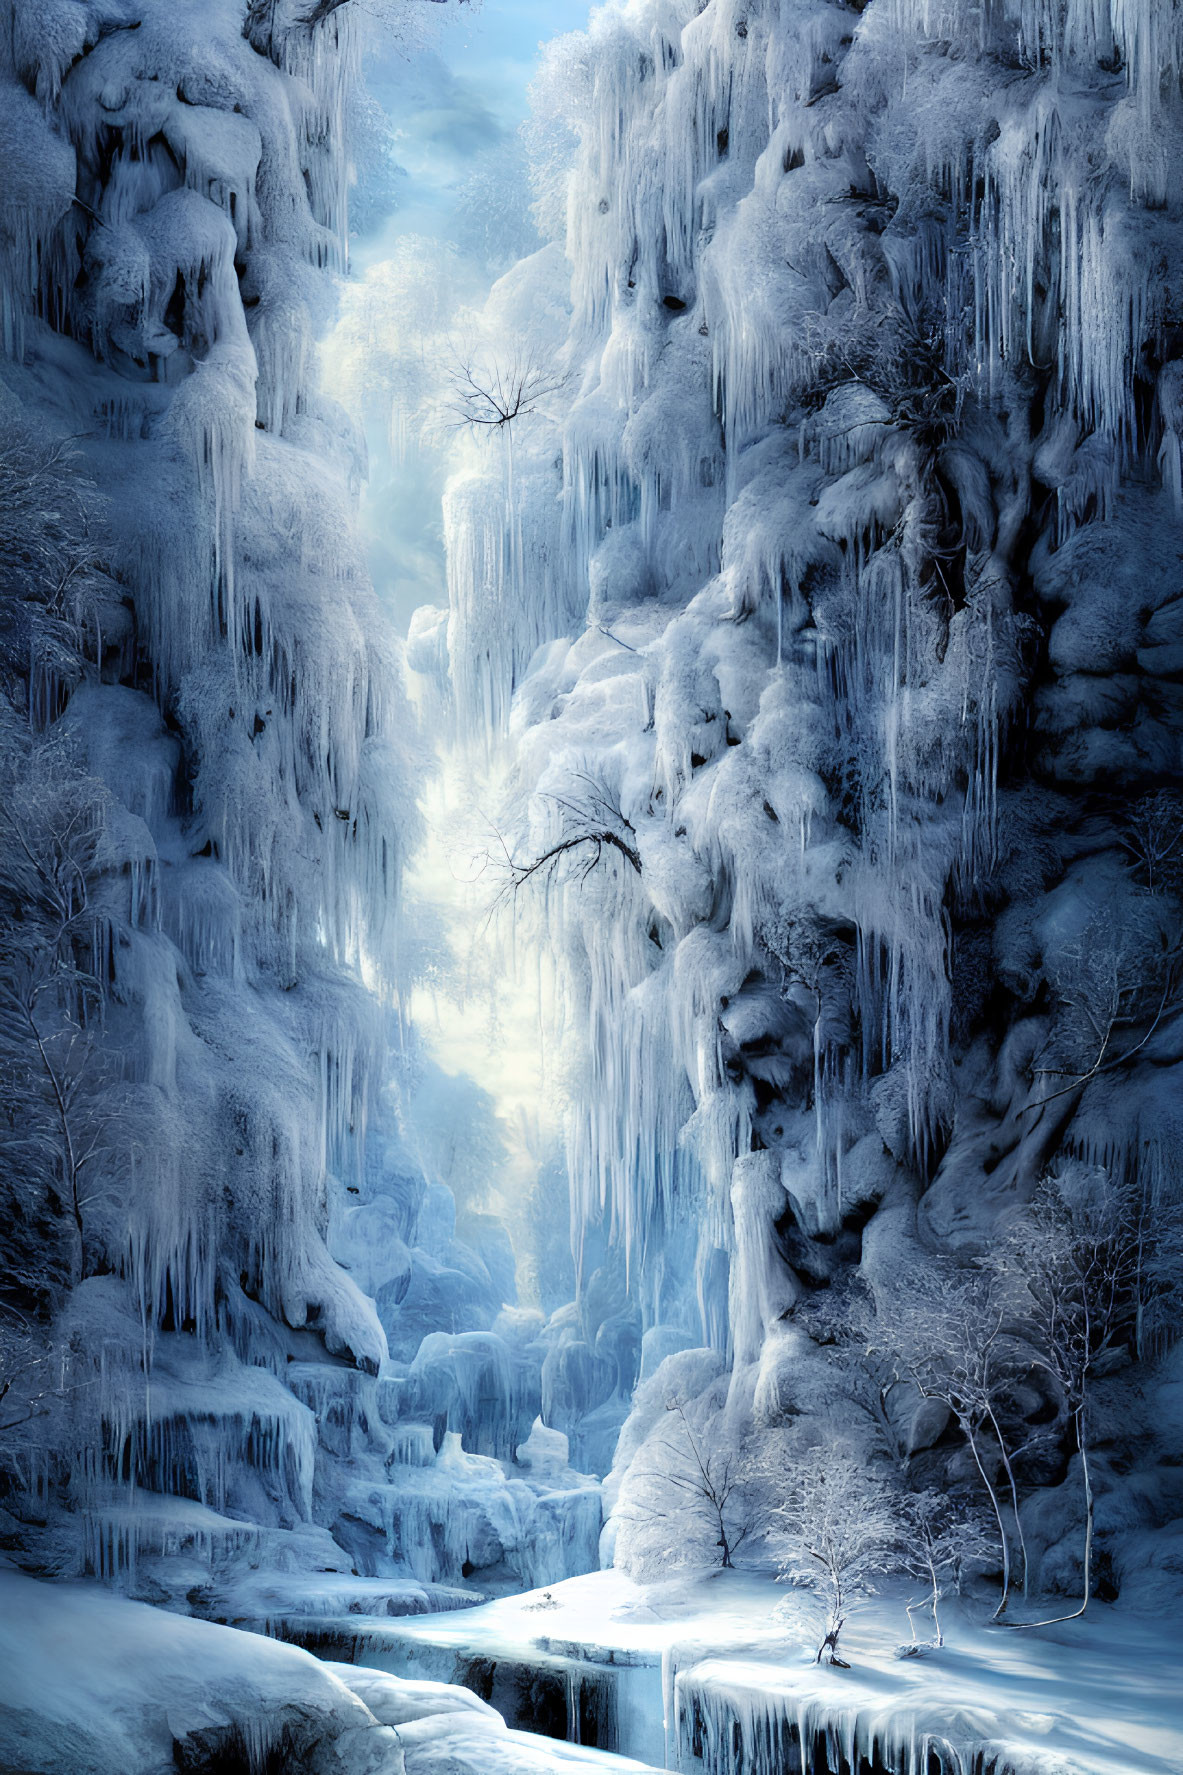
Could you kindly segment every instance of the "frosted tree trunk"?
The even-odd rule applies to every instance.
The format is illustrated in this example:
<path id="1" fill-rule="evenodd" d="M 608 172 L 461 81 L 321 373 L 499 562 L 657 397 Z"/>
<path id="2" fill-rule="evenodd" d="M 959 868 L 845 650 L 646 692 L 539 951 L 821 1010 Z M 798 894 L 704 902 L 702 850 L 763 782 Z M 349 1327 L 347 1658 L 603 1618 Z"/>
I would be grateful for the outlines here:
<path id="1" fill-rule="evenodd" d="M 988 1493 L 998 1529 L 1003 1566 L 1002 1591 L 992 1619 L 998 1619 L 1006 1609 L 1009 1597 L 1011 1578 L 1011 1568 L 1009 1542 L 997 1492 L 988 1476 L 980 1455 L 974 1430 L 967 1420 L 962 1419 L 961 1423 L 979 1474 Z"/>
<path id="2" fill-rule="evenodd" d="M 994 1411 L 990 1407 L 989 1418 L 997 1440 L 1011 1496 L 1016 1535 L 1018 1540 L 1022 1565 L 1022 1594 L 1027 1597 L 1029 1581 L 1029 1567 L 1027 1551 L 1021 1520 L 1017 1483 L 1010 1457 Z"/>

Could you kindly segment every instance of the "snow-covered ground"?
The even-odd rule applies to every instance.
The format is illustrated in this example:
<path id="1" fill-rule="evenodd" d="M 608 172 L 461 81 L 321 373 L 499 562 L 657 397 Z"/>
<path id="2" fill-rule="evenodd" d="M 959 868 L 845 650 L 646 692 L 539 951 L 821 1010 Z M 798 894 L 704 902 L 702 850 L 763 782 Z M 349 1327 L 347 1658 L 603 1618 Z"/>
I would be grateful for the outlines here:
<path id="1" fill-rule="evenodd" d="M 644 1775 L 636 1763 L 508 1730 L 499 1715 L 467 1690 L 391 1677 L 378 1671 L 323 1663 L 294 1646 L 127 1601 L 97 1587 L 47 1585 L 8 1570 L 0 1571 L 0 1770 L 34 1775 L 164 1775 L 183 1770 L 277 1767 L 271 1757 L 313 1775 L 559 1775 L 574 1769 Z"/>
<path id="2" fill-rule="evenodd" d="M 671 1769 L 719 1775 L 780 1775 L 794 1732 L 814 1743 L 829 1741 L 852 1765 L 854 1748 L 894 1775 L 926 1773 L 930 1748 L 947 1749 L 942 1769 L 994 1768 L 1020 1775 L 1164 1775 L 1183 1769 L 1183 1699 L 1177 1677 L 1183 1641 L 1178 1629 L 1104 1605 L 1083 1620 L 1034 1633 L 984 1627 L 967 1611 L 951 1611 L 943 1650 L 916 1659 L 896 1657 L 908 1625 L 899 1599 L 881 1598 L 855 1617 L 842 1640 L 851 1670 L 815 1666 L 804 1621 L 799 1632 L 775 1614 L 786 1594 L 763 1577 L 718 1572 L 710 1580 L 644 1588 L 611 1570 L 454 1614 L 352 1622 L 356 1657 L 366 1664 L 422 1680 L 471 1682 L 486 1692 L 518 1723 L 539 1713 L 540 1674 L 564 1680 L 570 1710 L 615 1749 Z"/>
<path id="3" fill-rule="evenodd" d="M 764 1577 L 735 1573 L 644 1588 L 611 1570 L 453 1613 L 397 1619 L 385 1614 L 324 1620 L 324 1643 L 347 1641 L 355 1663 L 327 1662 L 294 1645 L 128 1601 L 98 1587 L 47 1585 L 6 1569 L 0 1572 L 0 1770 L 50 1775 L 159 1775 L 179 1767 L 196 1772 L 231 1754 L 255 1770 L 276 1750 L 315 1775 L 548 1775 L 582 1767 L 618 1774 L 662 1767 L 686 1775 L 777 1775 L 800 1768 L 798 1746 L 807 1746 L 805 1769 L 951 1775 L 1178 1775 L 1183 1768 L 1183 1699 L 1177 1677 L 1183 1641 L 1177 1627 L 1102 1605 L 1085 1620 L 1030 1634 L 984 1627 L 966 1611 L 950 1611 L 945 1648 L 920 1659 L 895 1656 L 906 1626 L 898 1598 L 882 1598 L 856 1616 L 843 1639 L 850 1670 L 815 1666 L 805 1632 L 776 1615 L 785 1594 Z"/>
<path id="4" fill-rule="evenodd" d="M 944 1770 L 995 1769 L 1017 1775 L 1159 1775 L 1183 1769 L 1183 1720 L 1178 1681 L 1180 1642 L 1176 1633 L 1165 1647 L 1155 1625 L 1139 1621 L 1074 1623 L 1070 1629 L 1020 1635 L 958 1623 L 941 1653 L 923 1659 L 895 1657 L 889 1635 L 875 1636 L 880 1620 L 870 1615 L 861 1632 L 851 1633 L 852 1670 L 817 1668 L 796 1651 L 779 1671 L 757 1658 L 710 1657 L 677 1675 L 678 1768 L 718 1775 L 768 1775 L 782 1767 L 777 1752 L 794 1727 L 802 1739 L 840 1744 L 849 1763 L 855 1751 L 896 1775 L 926 1775 L 934 1749 Z"/>

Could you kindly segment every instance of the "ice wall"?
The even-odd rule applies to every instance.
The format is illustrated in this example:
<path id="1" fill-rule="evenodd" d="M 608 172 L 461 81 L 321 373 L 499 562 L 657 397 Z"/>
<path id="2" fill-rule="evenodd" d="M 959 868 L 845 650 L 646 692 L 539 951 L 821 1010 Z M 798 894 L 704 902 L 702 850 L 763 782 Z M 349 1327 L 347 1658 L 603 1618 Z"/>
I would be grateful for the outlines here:
<path id="1" fill-rule="evenodd" d="M 6 154 L 25 174 L 5 195 L 6 399 L 39 432 L 78 439 L 77 473 L 98 484 L 102 598 L 80 613 L 76 669 L 37 684 L 33 743 L 106 790 L 104 847 L 95 871 L 102 896 L 99 1090 L 74 1108 L 82 1141 L 101 1115 L 109 1125 L 80 1212 L 83 1249 L 56 1334 L 70 1345 L 69 1381 L 35 1432 L 44 1445 L 39 1486 L 88 1527 L 100 1569 L 133 1556 L 136 1487 L 277 1527 L 310 1519 L 316 1447 L 314 1417 L 286 1383 L 300 1338 L 343 1369 L 376 1372 L 387 1351 L 379 1315 L 325 1246 L 330 1199 L 359 1162 L 373 1070 L 385 1053 L 382 1003 L 362 982 L 392 978 L 388 920 L 414 821 L 398 668 L 352 542 L 351 481 L 359 470 L 346 418 L 317 392 L 310 343 L 325 297 L 322 267 L 344 262 L 342 81 L 351 57 L 347 18 L 315 34 L 290 22 L 256 47 L 236 6 L 14 6 L 4 20 Z"/>
<path id="2" fill-rule="evenodd" d="M 213 0 L 11 0 L 0 16 L 0 126 L 6 182 L 0 205 L 0 459 L 5 480 L 5 563 L 34 617 L 5 589 L 4 1073 L 9 1127 L 29 1131 L 4 1169 L 5 1213 L 16 1229 L 4 1279 L 3 1378 L 15 1415 L 1 1424 L 6 1544 L 43 1569 L 113 1577 L 146 1596 L 251 1617 L 258 1581 L 234 1587 L 246 1567 L 287 1576 L 261 1613 L 358 1606 L 357 1575 L 401 1578 L 408 1607 L 428 1606 L 418 1579 L 459 1581 L 494 1566 L 502 1583 L 559 1578 L 592 1562 L 600 1524 L 598 1493 L 558 1455 L 532 1461 L 539 1375 L 491 1328 L 513 1291 L 513 1256 L 490 1236 L 482 1249 L 458 1236 L 450 1193 L 406 1144 L 402 1092 L 415 1044 L 399 1013 L 398 895 L 425 757 L 404 692 L 400 650 L 379 610 L 355 541 L 354 508 L 365 455 L 350 417 L 321 390 L 314 351 L 346 253 L 346 98 L 358 71 L 357 9 Z M 441 1327 L 456 1335 L 442 1355 L 427 1346 Z"/>
<path id="3" fill-rule="evenodd" d="M 518 268 L 513 320 L 490 304 L 506 355 L 542 354 L 557 392 L 460 462 L 449 500 L 453 678 L 468 711 L 515 747 L 519 791 L 504 815 L 508 859 L 564 956 L 576 1242 L 608 1236 L 650 1338 L 713 1346 L 732 1367 L 732 1419 L 765 1427 L 827 1408 L 834 1370 L 800 1310 L 857 1269 L 876 1288 L 935 1251 L 977 1251 L 1057 1155 L 1070 1154 L 1176 1200 L 1180 1043 L 1172 954 L 1181 930 L 1178 882 L 1148 854 L 1179 827 L 1179 481 L 1180 19 L 1171 4 L 921 5 L 905 0 L 619 0 L 551 51 L 541 96 L 579 139 L 566 187 L 572 320 L 559 346 L 529 316 L 553 275 L 550 255 Z M 1100 1056 L 1084 1005 L 1114 1007 Z"/>

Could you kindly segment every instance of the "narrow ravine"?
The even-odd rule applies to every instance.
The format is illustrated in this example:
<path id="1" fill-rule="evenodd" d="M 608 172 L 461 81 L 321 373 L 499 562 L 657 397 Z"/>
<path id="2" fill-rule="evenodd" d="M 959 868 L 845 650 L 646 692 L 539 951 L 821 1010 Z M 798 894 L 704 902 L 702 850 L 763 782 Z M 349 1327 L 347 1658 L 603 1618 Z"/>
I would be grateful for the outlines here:
<path id="1" fill-rule="evenodd" d="M 1172 0 L 609 0 L 601 7 L 390 0 L 2 0 L 0 32 L 0 1771 L 101 1775 L 543 1775 L 573 1767 L 745 1775 L 1165 1775 L 1183 1760 L 1176 1666 L 1182 1512 L 1183 982 L 1183 15 Z"/>

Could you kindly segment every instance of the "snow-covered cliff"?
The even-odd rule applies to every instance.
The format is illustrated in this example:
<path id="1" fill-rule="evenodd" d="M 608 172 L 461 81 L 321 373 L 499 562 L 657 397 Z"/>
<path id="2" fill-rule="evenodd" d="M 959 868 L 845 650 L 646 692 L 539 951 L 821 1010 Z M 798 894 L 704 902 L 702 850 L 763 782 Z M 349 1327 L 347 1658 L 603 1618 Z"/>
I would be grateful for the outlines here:
<path id="1" fill-rule="evenodd" d="M 364 453 L 351 418 L 320 391 L 315 350 L 345 258 L 348 96 L 358 68 L 355 7 L 14 0 L 0 22 L 2 96 L 0 467 L 4 489 L 3 944 L 0 966 L 5 1117 L 2 1452 L 5 1544 L 36 1569 L 117 1577 L 141 1594 L 262 1620 L 300 1608 L 426 1607 L 424 1584 L 492 1566 L 545 1582 L 594 1557 L 599 1493 L 535 1441 L 512 1486 L 499 1463 L 526 1442 L 538 1407 L 528 1362 L 497 1423 L 476 1423 L 489 1365 L 511 1367 L 506 1344 L 480 1342 L 515 1286 L 505 1237 L 463 1242 L 449 1190 L 407 1145 L 401 1111 L 408 1039 L 399 1008 L 398 897 L 426 760 L 403 689 L 400 651 L 365 576 L 353 518 Z M 243 1571 L 293 1574 L 279 1595 Z M 568 1487 L 570 1511 L 537 1500 Z"/>
<path id="2" fill-rule="evenodd" d="M 992 1251 L 1032 1197 L 1120 1202 L 1163 1252 L 1176 1236 L 1183 1024 L 1180 1015 L 1180 368 L 1181 16 L 1172 4 L 913 4 L 911 0 L 622 0 L 549 49 L 538 103 L 577 137 L 565 208 L 572 318 L 555 342 L 560 245 L 517 267 L 491 298 L 484 379 L 535 393 L 475 432 L 449 494 L 452 676 L 469 722 L 508 734 L 520 790 L 506 817 L 508 868 L 519 907 L 538 889 L 565 966 L 564 1028 L 575 1080 L 570 1145 L 577 1241 L 611 1240 L 652 1359 L 676 1353 L 638 1404 L 613 1484 L 633 1460 L 617 1550 L 637 1560 L 655 1531 L 634 1479 L 673 1393 L 709 1437 L 867 1435 L 866 1386 L 900 1458 L 939 1483 L 972 1476 L 966 1444 L 916 1385 L 848 1380 L 851 1323 Z M 1100 1517 L 1107 1533 L 1176 1517 L 1174 1365 L 1141 1316 L 1162 1291 L 1140 1272 L 1107 1369 L 1145 1362 L 1106 1383 Z M 1038 1381 L 1031 1340 L 1019 1338 L 999 1446 L 1026 1446 L 1032 1568 L 1069 1589 L 1080 1582 L 1071 1391 Z"/>
<path id="3" fill-rule="evenodd" d="M 32 734 L 9 738 L 5 772 L 24 804 L 13 820 L 23 878 L 5 883 L 18 905 L 70 871 L 68 915 L 32 988 L 15 965 L 6 1035 L 10 1052 L 41 1042 L 26 1069 L 31 1096 L 50 1099 L 44 1147 L 27 1187 L 77 1221 L 71 1293 L 38 1366 L 60 1365 L 28 1431 L 42 1453 L 35 1489 L 49 1509 L 49 1561 L 108 1568 L 179 1543 L 243 1539 L 224 1514 L 288 1529 L 311 1517 L 316 1425 L 290 1369 L 300 1356 L 376 1373 L 387 1343 L 376 1309 L 330 1254 L 326 1238 L 361 1159 L 375 1065 L 386 1054 L 381 999 L 363 985 L 392 977 L 386 916 L 415 824 L 398 666 L 351 539 L 351 483 L 361 469 L 346 417 L 315 392 L 310 342 L 326 297 L 321 268 L 343 262 L 343 88 L 351 57 L 346 24 L 245 31 L 240 7 L 64 4 L 10 7 L 5 22 L 5 454 L 33 463 L 68 437 L 57 488 L 44 473 L 21 515 L 28 534 L 74 484 L 86 490 L 86 522 L 70 540 L 60 620 L 69 639 L 34 662 Z M 187 1512 L 133 1508 L 137 1487 L 194 1501 Z M 19 1270 L 9 1283 L 15 1313 L 46 1308 Z M 84 856 L 69 816 L 84 801 L 96 827 Z"/>

